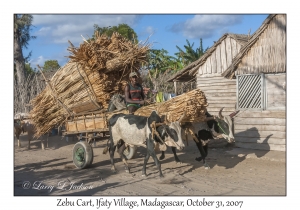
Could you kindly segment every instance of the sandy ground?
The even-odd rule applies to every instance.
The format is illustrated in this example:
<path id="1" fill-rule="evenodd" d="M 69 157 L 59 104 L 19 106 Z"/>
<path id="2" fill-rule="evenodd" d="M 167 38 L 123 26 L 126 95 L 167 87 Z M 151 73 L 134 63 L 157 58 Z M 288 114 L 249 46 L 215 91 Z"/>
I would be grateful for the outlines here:
<path id="1" fill-rule="evenodd" d="M 175 163 L 170 147 L 166 153 L 166 157 L 162 162 L 162 170 L 164 177 L 160 178 L 156 167 L 152 158 L 150 158 L 147 167 L 148 177 L 142 177 L 141 172 L 145 149 L 140 147 L 135 158 L 128 161 L 131 168 L 131 174 L 125 172 L 123 163 L 116 153 L 116 163 L 117 173 L 113 173 L 110 169 L 110 160 L 108 154 L 101 154 L 106 142 L 106 140 L 98 141 L 93 149 L 94 153 L 94 161 L 90 168 L 84 169 L 76 169 L 72 161 L 72 149 L 77 139 L 67 141 L 58 136 L 49 137 L 49 148 L 42 150 L 40 140 L 31 141 L 31 149 L 27 150 L 27 136 L 21 136 L 22 149 L 18 147 L 15 139 L 14 170 L 14 195 L 84 195 L 119 196 L 145 196 L 149 195 L 156 196 L 169 195 L 173 196 L 180 195 L 190 196 L 231 195 L 251 196 L 255 195 L 286 195 L 286 164 L 285 159 L 276 158 L 278 153 L 285 158 L 283 152 L 274 153 L 275 159 L 265 158 L 270 152 L 264 151 L 250 151 L 254 154 L 238 154 L 234 147 L 210 148 L 207 160 L 211 168 L 206 171 L 202 163 L 194 160 L 200 154 L 192 141 L 183 151 L 177 152 L 182 164 Z"/>

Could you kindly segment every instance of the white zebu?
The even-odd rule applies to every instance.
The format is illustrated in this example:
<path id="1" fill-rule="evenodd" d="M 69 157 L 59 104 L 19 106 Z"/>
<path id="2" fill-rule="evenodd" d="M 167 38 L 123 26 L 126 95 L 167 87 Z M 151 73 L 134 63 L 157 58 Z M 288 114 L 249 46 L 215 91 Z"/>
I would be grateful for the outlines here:
<path id="1" fill-rule="evenodd" d="M 110 157 L 113 171 L 116 171 L 114 164 L 114 152 L 118 143 L 121 141 L 125 141 L 125 144 L 140 146 L 147 148 L 147 153 L 145 157 L 143 166 L 142 175 L 146 176 L 146 165 L 150 156 L 152 156 L 159 171 L 161 177 L 163 177 L 161 170 L 161 166 L 159 161 L 155 153 L 155 147 L 157 143 L 152 137 L 152 122 L 159 123 L 161 122 L 161 119 L 154 110 L 149 117 L 146 117 L 133 115 L 117 114 L 112 116 L 109 121 L 110 141 Z M 182 140 L 181 135 L 182 130 L 180 126 L 180 121 L 183 117 L 179 120 L 168 125 L 164 125 L 166 128 L 161 137 L 165 144 L 176 147 L 177 149 L 182 150 L 185 146 Z M 129 172 L 129 168 L 126 160 L 123 154 L 123 150 L 119 151 L 119 152 L 125 165 L 125 169 Z"/>

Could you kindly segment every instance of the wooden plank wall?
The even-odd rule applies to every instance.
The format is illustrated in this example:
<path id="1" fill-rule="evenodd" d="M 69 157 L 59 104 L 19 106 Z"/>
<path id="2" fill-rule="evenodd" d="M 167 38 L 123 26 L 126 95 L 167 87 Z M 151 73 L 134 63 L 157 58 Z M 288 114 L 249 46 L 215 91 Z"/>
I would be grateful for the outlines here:
<path id="1" fill-rule="evenodd" d="M 285 110 L 246 111 L 241 111 L 234 120 L 234 129 L 236 142 L 236 146 L 243 148 L 263 150 L 269 150 L 286 151 L 286 114 Z M 207 108 L 208 112 L 213 115 L 217 115 L 221 107 L 225 107 L 223 113 L 224 115 L 228 115 L 235 111 L 236 103 L 236 80 L 228 80 L 217 74 L 209 75 L 197 76 L 197 87 L 205 93 L 209 105 Z M 276 92 L 275 88 L 271 89 Z M 281 82 L 283 80 L 277 80 Z"/>
<path id="2" fill-rule="evenodd" d="M 234 39 L 228 36 L 216 47 L 216 50 L 207 59 L 205 63 L 199 67 L 197 78 L 197 88 L 200 88 L 205 94 L 207 98 L 209 104 L 208 108 L 208 112 L 214 115 L 217 114 L 221 107 L 225 107 L 223 111 L 224 114 L 229 114 L 235 111 L 236 103 L 236 81 L 227 79 L 226 79 L 220 75 L 223 73 L 231 63 L 235 55 L 240 51 L 241 45 Z"/>
<path id="3" fill-rule="evenodd" d="M 216 48 L 216 50 L 212 53 L 210 57 L 208 57 L 205 63 L 199 67 L 198 73 L 199 75 L 210 74 L 223 73 L 228 67 L 231 63 L 234 57 L 239 51 L 241 47 L 241 45 L 240 44 L 236 42 L 236 40 L 230 37 L 226 37 Z"/>
<path id="4" fill-rule="evenodd" d="M 208 104 L 207 110 L 210 114 L 217 115 L 220 109 L 220 108 L 225 107 L 223 111 L 224 114 L 231 114 L 234 110 L 235 112 L 236 102 L 236 80 L 232 80 L 226 79 L 218 74 L 215 74 L 211 75 L 207 75 L 197 76 L 197 88 L 198 88 L 202 91 L 203 91 L 207 99 L 209 106 Z"/>
<path id="5" fill-rule="evenodd" d="M 235 136 L 236 146 L 243 148 L 246 148 L 262 150 L 269 150 L 286 151 L 286 114 L 285 110 L 281 110 L 275 111 L 266 110 L 264 111 L 243 111 L 237 115 L 237 116 L 234 120 Z"/>
<path id="6" fill-rule="evenodd" d="M 276 15 L 266 29 L 258 38 L 257 42 L 252 46 L 248 52 L 242 59 L 240 63 L 236 72 L 237 75 L 245 74 L 249 74 L 270 73 L 278 73 L 286 71 L 286 15 Z"/>
<path id="7" fill-rule="evenodd" d="M 266 109 L 269 110 L 285 110 L 286 106 L 286 75 L 287 74 L 284 73 L 280 74 L 265 74 L 266 94 Z"/>

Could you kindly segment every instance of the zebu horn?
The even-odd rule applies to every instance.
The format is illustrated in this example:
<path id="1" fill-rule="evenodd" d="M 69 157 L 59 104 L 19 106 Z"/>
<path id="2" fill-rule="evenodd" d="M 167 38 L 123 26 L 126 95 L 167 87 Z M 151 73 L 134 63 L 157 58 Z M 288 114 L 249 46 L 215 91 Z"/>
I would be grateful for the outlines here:
<path id="1" fill-rule="evenodd" d="M 178 122 L 181 122 L 185 116 L 186 115 L 185 111 L 182 116 L 179 118 Z"/>
<path id="2" fill-rule="evenodd" d="M 219 112 L 219 117 L 220 119 L 224 119 L 223 115 L 222 114 L 222 109 L 223 111 L 224 107 L 222 107 Z"/>
<path id="3" fill-rule="evenodd" d="M 229 115 L 232 119 L 240 110 L 238 110 L 234 112 Z"/>
<path id="4" fill-rule="evenodd" d="M 168 115 L 165 115 L 164 122 L 168 125 L 170 125 L 170 121 L 168 119 Z"/>

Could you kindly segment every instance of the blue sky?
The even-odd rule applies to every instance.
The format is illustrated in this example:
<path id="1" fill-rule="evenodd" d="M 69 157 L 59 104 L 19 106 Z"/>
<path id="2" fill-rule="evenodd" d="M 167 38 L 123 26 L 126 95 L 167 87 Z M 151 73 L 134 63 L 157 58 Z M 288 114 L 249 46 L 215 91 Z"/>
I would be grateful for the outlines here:
<path id="1" fill-rule="evenodd" d="M 269 14 L 174 14 L 115 14 L 74 14 L 76 15 L 68 14 L 59 15 L 53 14 L 41 14 L 37 15 L 33 15 L 33 26 L 31 34 L 37 36 L 37 38 L 29 42 L 28 49 L 23 52 L 25 56 L 32 50 L 32 55 L 30 61 L 32 69 L 38 64 L 43 67 L 45 60 L 57 60 L 61 66 L 65 65 L 68 59 L 69 52 L 67 51 L 69 39 L 77 47 L 83 40 L 81 36 L 88 38 L 92 36 L 94 29 L 94 23 L 101 27 L 114 26 L 123 23 L 127 24 L 134 29 L 138 36 L 139 41 L 145 41 L 148 37 L 153 49 L 166 49 L 171 56 L 178 51 L 176 45 L 183 49 L 187 39 L 191 44 L 194 43 L 194 48 L 199 48 L 200 38 L 203 38 L 203 48 L 211 47 L 224 33 L 229 33 L 248 34 L 250 30 L 252 35 L 259 27 Z"/>

